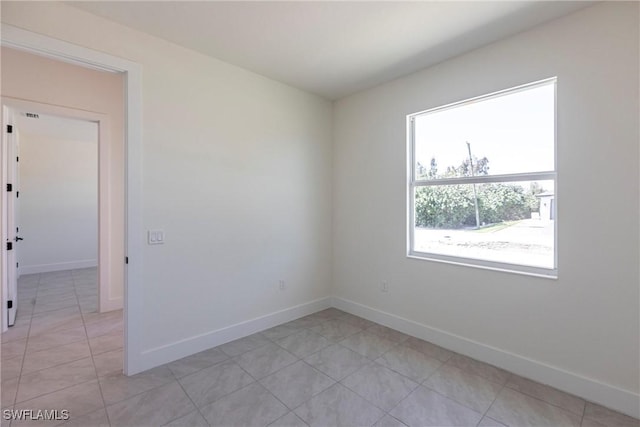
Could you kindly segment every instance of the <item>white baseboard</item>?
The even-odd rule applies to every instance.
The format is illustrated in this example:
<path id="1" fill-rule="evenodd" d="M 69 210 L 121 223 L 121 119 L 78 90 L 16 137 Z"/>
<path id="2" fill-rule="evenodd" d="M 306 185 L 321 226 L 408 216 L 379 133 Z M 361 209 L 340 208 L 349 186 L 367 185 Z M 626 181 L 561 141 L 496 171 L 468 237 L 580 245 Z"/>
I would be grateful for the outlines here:
<path id="1" fill-rule="evenodd" d="M 43 273 L 67 270 L 80 269 L 84 268 L 97 267 L 98 263 L 94 258 L 93 260 L 85 260 L 57 263 L 34 265 L 27 265 L 19 267 L 18 275 Z"/>
<path id="2" fill-rule="evenodd" d="M 310 314 L 331 307 L 331 297 L 326 297 L 309 302 L 226 327 L 142 352 L 140 362 L 141 370 L 147 370 L 217 346 L 261 331 Z"/>
<path id="3" fill-rule="evenodd" d="M 120 298 L 105 300 L 107 301 L 100 301 L 100 305 L 99 309 L 100 313 L 103 313 L 111 311 L 118 310 L 123 308 L 123 299 L 121 296 Z"/>
<path id="4" fill-rule="evenodd" d="M 333 307 L 433 343 L 447 349 L 499 367 L 513 373 L 550 386 L 636 418 L 640 418 L 639 395 L 595 380 L 515 354 L 493 347 L 388 313 L 351 301 L 333 296 L 332 301 Z"/>

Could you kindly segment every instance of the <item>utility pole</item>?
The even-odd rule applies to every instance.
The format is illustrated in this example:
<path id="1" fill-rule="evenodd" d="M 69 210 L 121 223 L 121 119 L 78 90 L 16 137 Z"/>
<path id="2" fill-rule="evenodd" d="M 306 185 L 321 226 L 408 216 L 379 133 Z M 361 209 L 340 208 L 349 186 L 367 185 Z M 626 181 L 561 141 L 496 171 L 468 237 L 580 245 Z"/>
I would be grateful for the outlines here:
<path id="1" fill-rule="evenodd" d="M 475 208 L 476 228 L 479 228 L 480 226 L 479 211 L 477 194 L 476 189 L 476 185 L 477 184 L 473 183 L 474 202 Z M 474 173 L 472 157 L 470 144 L 467 140 L 466 144 L 467 144 L 470 165 L 471 175 L 473 178 L 474 174 Z"/>

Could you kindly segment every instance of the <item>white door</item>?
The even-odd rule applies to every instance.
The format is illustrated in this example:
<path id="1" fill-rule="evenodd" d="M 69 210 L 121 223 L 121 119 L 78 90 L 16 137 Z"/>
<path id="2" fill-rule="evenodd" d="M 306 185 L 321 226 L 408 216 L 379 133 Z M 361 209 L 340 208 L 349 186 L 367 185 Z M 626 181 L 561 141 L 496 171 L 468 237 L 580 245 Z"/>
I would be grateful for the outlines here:
<path id="1" fill-rule="evenodd" d="M 5 125 L 6 141 L 6 158 L 7 176 L 5 192 L 6 194 L 6 219 L 6 249 L 7 299 L 7 322 L 8 326 L 12 326 L 15 322 L 17 312 L 18 300 L 17 284 L 18 278 L 17 243 L 21 240 L 18 236 L 18 223 L 17 219 L 19 190 L 18 189 L 18 166 L 19 162 L 18 153 L 18 142 L 17 129 L 11 124 Z"/>
<path id="2" fill-rule="evenodd" d="M 2 180 L 5 184 L 5 188 L 2 188 L 2 208 L 3 212 L 2 233 L 4 238 L 2 252 L 3 256 L 2 263 L 3 270 L 2 285 L 2 326 L 4 330 L 15 323 L 18 306 L 18 275 L 17 244 L 20 239 L 17 234 L 18 188 L 18 131 L 13 124 L 13 110 L 4 107 L 2 116 L 3 120 L 2 139 Z"/>

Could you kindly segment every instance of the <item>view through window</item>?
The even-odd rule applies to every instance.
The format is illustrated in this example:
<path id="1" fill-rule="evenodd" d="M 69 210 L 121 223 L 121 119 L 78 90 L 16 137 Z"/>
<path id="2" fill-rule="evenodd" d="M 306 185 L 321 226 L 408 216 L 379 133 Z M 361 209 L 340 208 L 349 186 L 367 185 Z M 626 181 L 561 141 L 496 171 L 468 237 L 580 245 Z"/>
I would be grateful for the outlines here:
<path id="1" fill-rule="evenodd" d="M 554 78 L 408 116 L 409 123 L 410 171 L 409 193 L 410 207 L 409 230 L 409 255 L 552 276 L 556 276 L 556 237 L 555 94 L 556 82 Z"/>

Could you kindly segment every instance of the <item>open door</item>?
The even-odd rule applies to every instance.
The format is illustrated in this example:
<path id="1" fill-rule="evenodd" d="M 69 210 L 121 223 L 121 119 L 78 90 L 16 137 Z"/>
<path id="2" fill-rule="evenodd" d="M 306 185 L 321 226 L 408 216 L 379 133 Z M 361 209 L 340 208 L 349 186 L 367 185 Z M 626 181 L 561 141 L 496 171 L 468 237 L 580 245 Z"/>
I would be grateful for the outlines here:
<path id="1" fill-rule="evenodd" d="M 2 245 L 2 275 L 1 279 L 2 285 L 2 327 L 3 331 L 14 324 L 17 312 L 17 272 L 18 268 L 16 257 L 17 230 L 16 220 L 17 198 L 18 191 L 16 186 L 17 180 L 17 165 L 18 161 L 17 154 L 17 130 L 14 125 L 14 112 L 10 109 L 3 106 L 2 117 L 2 180 L 5 184 L 2 190 L 2 235 L 6 237 Z"/>
<path id="2" fill-rule="evenodd" d="M 4 191 L 3 209 L 6 209 L 6 218 L 4 234 L 6 238 L 4 250 L 5 258 L 3 273 L 6 276 L 2 279 L 6 282 L 6 297 L 3 302 L 6 308 L 6 324 L 11 327 L 15 322 L 18 304 L 18 297 L 17 286 L 18 276 L 17 245 L 21 239 L 18 235 L 17 215 L 19 194 L 18 183 L 19 174 L 18 167 L 19 161 L 18 132 L 14 125 L 13 114 L 12 110 L 6 110 L 3 133 L 4 150 L 3 150 L 6 174 L 6 187 Z"/>

